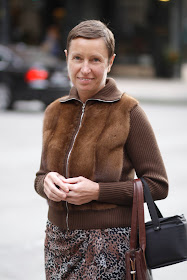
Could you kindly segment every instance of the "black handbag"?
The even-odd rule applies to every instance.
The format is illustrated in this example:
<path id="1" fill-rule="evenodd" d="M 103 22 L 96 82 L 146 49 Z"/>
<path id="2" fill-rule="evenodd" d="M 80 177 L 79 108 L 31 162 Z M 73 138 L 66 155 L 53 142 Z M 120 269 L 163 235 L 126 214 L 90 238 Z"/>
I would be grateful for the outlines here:
<path id="1" fill-rule="evenodd" d="M 178 263 L 187 260 L 187 222 L 184 215 L 177 215 L 169 217 L 164 218 L 152 198 L 148 185 L 145 180 L 141 178 L 144 188 L 144 197 L 147 204 L 151 220 L 145 224 L 146 228 L 146 248 L 145 253 L 147 265 L 150 269 L 154 269 Z"/>

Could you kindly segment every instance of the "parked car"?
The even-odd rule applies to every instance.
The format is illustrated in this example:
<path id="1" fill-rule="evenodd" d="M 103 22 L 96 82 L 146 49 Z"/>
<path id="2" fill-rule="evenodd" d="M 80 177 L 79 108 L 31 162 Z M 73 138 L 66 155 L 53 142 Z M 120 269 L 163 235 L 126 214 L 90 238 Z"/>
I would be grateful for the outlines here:
<path id="1" fill-rule="evenodd" d="M 0 45 L 0 109 L 12 109 L 15 101 L 20 100 L 40 100 L 46 105 L 50 104 L 54 100 L 67 94 L 70 88 L 70 82 L 67 73 L 66 62 L 43 51 L 39 47 L 27 46 L 22 44 L 8 46 Z"/>

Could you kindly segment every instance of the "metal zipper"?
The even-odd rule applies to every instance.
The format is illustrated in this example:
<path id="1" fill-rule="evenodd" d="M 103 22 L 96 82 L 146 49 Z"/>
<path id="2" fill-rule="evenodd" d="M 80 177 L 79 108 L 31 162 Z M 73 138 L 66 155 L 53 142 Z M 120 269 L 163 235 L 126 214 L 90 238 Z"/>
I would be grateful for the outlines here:
<path id="1" fill-rule="evenodd" d="M 73 141 L 67 157 L 66 166 L 66 178 L 68 178 L 68 174 L 69 172 L 68 168 L 69 160 L 73 147 L 79 131 L 82 123 L 83 115 L 84 117 L 85 107 L 88 100 L 95 100 L 108 103 L 110 103 L 120 100 L 118 99 L 110 101 L 107 101 L 99 99 L 88 99 L 84 104 L 83 102 L 79 100 L 78 101 L 82 103 L 82 111 L 79 124 L 77 131 L 73 139 Z M 67 229 L 69 232 L 69 210 L 68 203 L 66 200 L 66 223 Z M 68 99 L 71 100 L 77 100 L 76 98 L 70 98 L 72 99 Z M 60 101 L 60 102 L 64 103 L 68 101 Z"/>
<path id="2" fill-rule="evenodd" d="M 73 141 L 67 157 L 66 166 L 66 178 L 68 178 L 68 172 L 69 174 L 68 166 L 71 153 L 76 139 L 81 126 L 83 117 L 84 115 L 86 103 L 83 103 L 80 101 L 82 104 L 82 110 L 80 119 L 78 128 L 76 133 L 73 139 Z M 66 200 L 66 211 L 67 209 L 66 218 L 66 223 L 67 229 L 69 232 L 69 210 L 68 203 Z"/>

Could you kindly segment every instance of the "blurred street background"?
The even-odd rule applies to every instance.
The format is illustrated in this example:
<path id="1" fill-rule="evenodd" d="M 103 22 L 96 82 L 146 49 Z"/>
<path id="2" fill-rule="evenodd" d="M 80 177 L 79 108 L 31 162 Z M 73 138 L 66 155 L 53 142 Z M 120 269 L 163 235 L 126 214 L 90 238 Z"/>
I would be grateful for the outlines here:
<path id="1" fill-rule="evenodd" d="M 187 163 L 187 19 L 187 0 L 181 0 L 160 1 L 156 0 L 106 0 L 67 0 L 24 0 L 0 0 L 0 186 L 1 190 L 0 201 L 0 280 L 45 280 L 43 248 L 47 215 L 47 202 L 34 192 L 34 185 L 35 174 L 39 168 L 42 143 L 42 125 L 44 109 L 53 100 L 68 93 L 70 87 L 63 50 L 65 49 L 67 34 L 72 27 L 84 19 L 99 19 L 107 23 L 115 35 L 117 56 L 110 76 L 115 78 L 118 86 L 121 90 L 138 99 L 146 113 L 153 127 L 168 174 L 170 190 L 168 198 L 157 203 L 164 217 L 184 213 L 187 219 L 187 185 L 186 181 Z M 152 271 L 155 280 L 171 280 L 186 279 L 187 271 L 187 262 Z M 146 219 L 150 220 L 146 209 Z"/>

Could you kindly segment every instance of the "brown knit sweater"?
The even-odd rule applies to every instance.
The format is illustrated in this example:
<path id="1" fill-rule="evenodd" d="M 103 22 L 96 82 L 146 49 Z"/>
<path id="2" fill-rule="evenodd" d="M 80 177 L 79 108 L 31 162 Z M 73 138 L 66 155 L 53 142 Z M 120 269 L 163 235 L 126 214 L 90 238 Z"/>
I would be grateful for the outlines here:
<path id="1" fill-rule="evenodd" d="M 48 200 L 49 208 L 48 217 L 51 222 L 63 229 L 83 229 L 121 227 L 130 226 L 131 220 L 133 189 L 133 181 L 136 171 L 137 177 L 144 177 L 148 183 L 154 200 L 166 198 L 168 191 L 168 185 L 166 172 L 152 128 L 145 114 L 136 100 L 126 94 L 122 94 L 117 88 L 114 79 L 108 79 L 106 86 L 91 99 L 87 100 L 86 104 L 81 103 L 76 90 L 73 86 L 70 92 L 69 96 L 56 100 L 46 109 L 43 128 L 43 145 L 40 169 L 36 174 L 35 185 L 35 189 L 40 195 Z M 100 190 L 98 201 L 93 201 L 83 205 L 75 205 L 64 202 L 55 202 L 48 199 L 44 192 L 43 180 L 49 171 L 55 171 L 66 177 L 71 177 L 82 176 L 99 183 Z"/>

